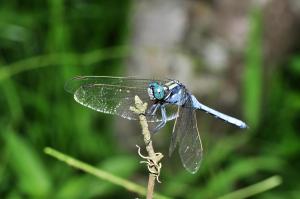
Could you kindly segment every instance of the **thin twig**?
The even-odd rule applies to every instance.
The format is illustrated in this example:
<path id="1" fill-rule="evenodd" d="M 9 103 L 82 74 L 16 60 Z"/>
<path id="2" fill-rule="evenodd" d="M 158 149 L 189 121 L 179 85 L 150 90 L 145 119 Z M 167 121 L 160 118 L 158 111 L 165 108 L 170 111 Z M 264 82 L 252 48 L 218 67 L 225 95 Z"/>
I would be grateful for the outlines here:
<path id="1" fill-rule="evenodd" d="M 155 180 L 159 181 L 160 170 L 162 165 L 161 165 L 160 161 L 163 157 L 164 156 L 160 153 L 155 153 L 153 147 L 151 139 L 151 134 L 149 130 L 147 121 L 145 115 L 145 114 L 147 107 L 147 103 L 143 103 L 138 96 L 135 96 L 135 107 L 130 107 L 130 110 L 139 115 L 139 119 L 142 129 L 142 133 L 144 138 L 144 142 L 146 146 L 146 149 L 148 153 L 148 156 L 144 156 L 140 153 L 140 149 L 137 145 L 138 149 L 138 152 L 141 157 L 147 160 L 148 161 L 142 161 L 142 163 L 147 163 L 148 168 L 149 172 L 148 186 L 147 195 L 147 199 L 152 199 L 153 197 L 154 190 Z"/>
<path id="2" fill-rule="evenodd" d="M 146 194 L 146 189 L 143 187 L 139 185 L 127 180 L 114 175 L 98 168 L 96 168 L 90 165 L 78 160 L 73 158 L 54 149 L 47 146 L 44 150 L 45 153 L 59 160 L 64 162 L 69 165 L 73 167 L 81 170 L 85 172 L 93 175 L 101 179 L 105 180 L 114 184 L 122 187 L 128 190 L 145 196 Z M 168 198 L 159 194 L 155 194 L 154 197 L 158 199 L 168 199 Z"/>

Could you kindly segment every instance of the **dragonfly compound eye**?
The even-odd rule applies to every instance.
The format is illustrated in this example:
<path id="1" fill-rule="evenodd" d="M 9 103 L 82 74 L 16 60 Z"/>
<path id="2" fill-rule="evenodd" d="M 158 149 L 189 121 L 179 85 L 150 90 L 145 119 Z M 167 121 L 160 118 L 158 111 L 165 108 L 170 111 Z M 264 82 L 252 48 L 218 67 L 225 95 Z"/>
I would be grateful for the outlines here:
<path id="1" fill-rule="evenodd" d="M 165 94 L 164 87 L 156 82 L 152 82 L 154 83 L 150 83 L 148 88 L 148 92 L 150 99 L 155 100 L 155 99 L 159 100 L 163 99 Z"/>

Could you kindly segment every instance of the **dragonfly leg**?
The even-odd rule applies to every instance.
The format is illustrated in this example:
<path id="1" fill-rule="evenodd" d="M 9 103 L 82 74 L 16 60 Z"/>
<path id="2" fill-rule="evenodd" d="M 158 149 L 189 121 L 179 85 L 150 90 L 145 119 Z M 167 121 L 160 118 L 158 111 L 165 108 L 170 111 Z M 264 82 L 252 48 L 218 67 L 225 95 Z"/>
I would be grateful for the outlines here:
<path id="1" fill-rule="evenodd" d="M 158 109 L 161 105 L 159 103 L 157 104 L 153 104 L 147 112 L 147 114 L 152 115 L 150 116 L 154 116 Z"/>
<path id="2" fill-rule="evenodd" d="M 153 133 L 155 133 L 159 131 L 162 127 L 164 127 L 167 121 L 167 117 L 165 105 L 161 105 L 160 107 L 161 111 L 162 119 L 161 123 L 160 123 L 154 128 Z"/>

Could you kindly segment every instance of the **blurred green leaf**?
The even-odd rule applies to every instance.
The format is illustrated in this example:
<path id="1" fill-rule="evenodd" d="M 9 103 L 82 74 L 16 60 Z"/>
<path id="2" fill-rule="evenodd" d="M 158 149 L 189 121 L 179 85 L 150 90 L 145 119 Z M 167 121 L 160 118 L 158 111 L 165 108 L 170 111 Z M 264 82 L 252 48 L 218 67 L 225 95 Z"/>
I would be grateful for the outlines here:
<path id="1" fill-rule="evenodd" d="M 92 197 L 91 196 L 90 190 L 92 186 L 93 188 L 95 183 L 97 185 L 101 188 L 103 183 L 98 181 L 98 180 L 89 176 L 83 175 L 85 176 L 79 177 L 72 177 L 65 181 L 63 185 L 60 186 L 58 190 L 56 194 L 55 193 L 55 198 L 62 199 L 70 198 L 77 199 L 75 198 L 81 199 L 88 198 Z"/>
<path id="2" fill-rule="evenodd" d="M 107 49 L 100 49 L 91 51 L 84 54 L 78 54 L 69 52 L 63 53 L 56 53 L 36 56 L 17 61 L 8 65 L 3 65 L 5 66 L 0 67 L 0 82 L 5 79 L 22 72 L 36 69 L 60 64 L 63 59 L 73 60 L 73 62 L 78 64 L 85 65 L 90 65 L 101 61 L 107 59 L 118 58 L 126 56 L 128 53 L 128 48 L 123 46 Z"/>
<path id="3" fill-rule="evenodd" d="M 268 191 L 278 186 L 282 183 L 282 180 L 280 176 L 272 176 L 272 177 L 257 183 L 241 189 L 233 192 L 221 197 L 218 198 L 221 199 L 241 199 L 248 198 L 255 195 Z"/>
<path id="4" fill-rule="evenodd" d="M 300 55 L 296 56 L 294 56 L 291 60 L 290 67 L 292 72 L 297 73 L 295 74 L 300 74 Z"/>
<path id="5" fill-rule="evenodd" d="M 21 194 L 16 191 L 18 190 L 15 190 L 11 192 L 6 198 L 7 199 L 22 199 L 22 195 Z"/>
<path id="6" fill-rule="evenodd" d="M 57 52 L 61 52 L 66 51 L 70 47 L 69 40 L 70 35 L 68 29 L 68 25 L 65 21 L 65 14 L 66 10 L 65 5 L 65 1 L 63 0 L 50 0 L 48 1 L 49 5 L 50 13 L 49 19 L 50 29 L 48 35 L 49 39 L 48 44 L 50 51 Z M 58 61 L 63 61 L 66 59 L 62 59 Z"/>
<path id="7" fill-rule="evenodd" d="M 8 151 L 9 160 L 9 164 L 12 169 L 17 176 L 18 180 L 17 186 L 21 189 L 21 191 L 33 197 L 46 197 L 51 191 L 51 180 L 48 175 L 47 171 L 42 162 L 32 147 L 21 137 L 9 129 L 7 132 L 3 133 L 4 140 Z"/>
<path id="8" fill-rule="evenodd" d="M 148 190 L 144 187 L 135 183 L 125 179 L 106 171 L 102 169 L 99 169 L 84 162 L 78 160 L 68 155 L 62 153 L 52 148 L 48 147 L 47 146 L 44 150 L 45 153 L 67 164 L 97 177 L 102 180 L 124 188 L 128 190 L 129 191 L 145 196 Z M 158 198 L 165 199 L 168 198 L 164 196 L 157 193 L 154 193 L 154 198 Z"/>
<path id="9" fill-rule="evenodd" d="M 108 159 L 102 162 L 99 166 L 100 167 L 105 170 L 116 175 L 123 177 L 129 176 L 135 172 L 140 166 L 138 159 L 135 157 L 130 156 L 126 155 L 128 156 L 115 156 Z"/>
<path id="10" fill-rule="evenodd" d="M 289 95 L 286 96 L 286 103 L 289 107 L 289 110 L 287 111 L 294 111 L 296 112 L 300 110 L 300 93 L 298 92 L 293 91 L 289 91 Z"/>
<path id="11" fill-rule="evenodd" d="M 254 128 L 258 125 L 260 118 L 260 114 L 262 91 L 262 75 L 263 70 L 262 51 L 262 12 L 260 8 L 254 8 L 251 13 L 250 18 L 250 30 L 247 45 L 245 57 L 245 64 L 243 93 L 245 118 L 250 128 Z"/>
<path id="12" fill-rule="evenodd" d="M 81 177 L 76 177 L 72 178 L 63 185 L 58 192 L 57 197 L 60 198 L 90 198 L 98 196 L 103 196 L 106 194 L 112 193 L 120 188 L 112 184 L 105 181 L 101 181 L 94 177 L 88 176 L 85 174 Z M 115 156 L 104 161 L 99 167 L 104 170 L 114 174 L 120 177 L 127 178 L 134 174 L 140 166 L 136 158 L 128 156 Z"/>
<path id="13" fill-rule="evenodd" d="M 0 82 L 0 87 L 2 88 L 3 94 L 3 95 L 6 99 L 7 105 L 8 103 L 8 108 L 10 112 L 11 116 L 11 119 L 15 122 L 21 119 L 24 113 L 23 114 L 23 109 L 20 98 L 19 94 L 17 91 L 15 84 L 16 83 L 9 79 L 5 80 L 7 81 Z"/>
<path id="14" fill-rule="evenodd" d="M 172 180 L 167 183 L 164 188 L 165 192 L 169 195 L 175 196 L 182 195 L 186 195 L 187 190 L 192 190 L 190 186 L 192 183 L 206 174 L 219 167 L 219 165 L 227 161 L 229 156 L 234 153 L 235 150 L 245 144 L 246 144 L 249 137 L 245 134 L 243 135 L 233 136 L 229 136 L 219 140 L 213 145 L 211 147 L 204 151 L 204 155 L 203 159 L 202 164 L 199 170 L 196 174 L 192 175 L 186 171 L 183 167 L 180 171 L 177 172 L 175 176 L 170 175 L 172 176 Z M 177 189 L 177 187 L 182 187 L 182 189 Z M 182 164 L 179 161 L 178 164 Z"/>
<path id="15" fill-rule="evenodd" d="M 216 142 L 213 146 L 211 144 L 212 148 L 208 149 L 207 154 L 205 158 L 205 161 L 203 161 L 203 168 L 199 171 L 204 174 L 205 173 L 209 171 L 211 169 L 216 167 L 226 161 L 231 154 L 234 154 L 237 149 L 248 144 L 249 137 L 249 133 L 248 135 L 247 132 L 242 133 L 244 134 L 239 134 L 231 136 L 228 136 L 218 140 Z"/>
<path id="16" fill-rule="evenodd" d="M 283 166 L 283 162 L 279 158 L 273 157 L 253 157 L 248 159 L 237 160 L 234 164 L 229 167 L 219 171 L 213 178 L 211 178 L 205 187 L 201 189 L 197 190 L 193 192 L 189 192 L 189 198 L 196 196 L 200 198 L 213 198 L 231 191 L 237 181 L 245 178 L 250 177 L 257 173 L 259 171 L 271 171 L 275 172 L 279 170 Z"/>

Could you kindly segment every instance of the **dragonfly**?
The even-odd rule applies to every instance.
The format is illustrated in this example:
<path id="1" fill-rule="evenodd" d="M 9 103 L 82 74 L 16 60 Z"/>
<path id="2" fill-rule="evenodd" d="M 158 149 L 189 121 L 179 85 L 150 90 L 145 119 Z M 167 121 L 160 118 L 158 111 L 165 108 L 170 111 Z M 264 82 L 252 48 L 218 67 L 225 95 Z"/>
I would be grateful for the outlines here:
<path id="1" fill-rule="evenodd" d="M 102 113 L 117 115 L 130 120 L 139 120 L 139 116 L 130 110 L 130 106 L 135 105 L 135 96 L 139 96 L 142 101 L 148 103 L 148 107 L 145 115 L 148 122 L 152 124 L 150 130 L 154 133 L 163 128 L 168 121 L 175 120 L 173 128 L 169 150 L 170 157 L 178 146 L 179 155 L 184 168 L 191 173 L 197 173 L 203 156 L 203 150 L 200 136 L 197 125 L 196 114 L 196 110 L 201 110 L 219 119 L 243 129 L 248 127 L 245 122 L 217 111 L 199 102 L 193 94 L 183 84 L 176 80 L 170 79 L 161 80 L 159 79 L 146 79 L 134 77 L 89 76 L 79 76 L 67 81 L 64 89 L 73 94 L 75 101 L 87 107 Z"/>

